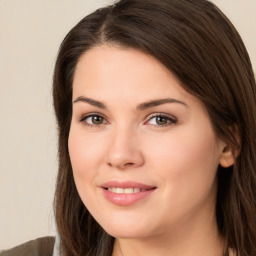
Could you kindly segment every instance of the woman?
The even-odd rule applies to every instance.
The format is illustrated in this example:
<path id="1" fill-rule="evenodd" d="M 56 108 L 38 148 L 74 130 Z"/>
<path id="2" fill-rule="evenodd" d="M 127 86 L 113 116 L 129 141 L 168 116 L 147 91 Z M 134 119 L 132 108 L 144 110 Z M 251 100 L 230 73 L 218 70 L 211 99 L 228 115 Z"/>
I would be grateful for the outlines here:
<path id="1" fill-rule="evenodd" d="M 216 6 L 205 0 L 194 1 L 190 0 L 122 0 L 114 5 L 98 10 L 85 18 L 69 32 L 62 44 L 56 64 L 53 93 L 54 103 L 59 129 L 59 170 L 55 201 L 57 225 L 61 240 L 61 250 L 64 255 L 239 255 L 256 255 L 255 153 L 256 135 L 255 79 L 247 52 L 237 31 Z"/>
<path id="2" fill-rule="evenodd" d="M 215 256 L 228 255 L 251 256 L 256 255 L 256 215 L 255 184 L 256 146 L 255 78 L 247 52 L 239 35 L 231 23 L 215 5 L 205 0 L 121 0 L 115 4 L 97 11 L 84 18 L 68 33 L 61 46 L 55 68 L 53 87 L 54 104 L 59 134 L 59 170 L 55 198 L 55 213 L 60 242 L 59 255 L 111 255 L 115 256 L 140 255 L 200 255 Z"/>

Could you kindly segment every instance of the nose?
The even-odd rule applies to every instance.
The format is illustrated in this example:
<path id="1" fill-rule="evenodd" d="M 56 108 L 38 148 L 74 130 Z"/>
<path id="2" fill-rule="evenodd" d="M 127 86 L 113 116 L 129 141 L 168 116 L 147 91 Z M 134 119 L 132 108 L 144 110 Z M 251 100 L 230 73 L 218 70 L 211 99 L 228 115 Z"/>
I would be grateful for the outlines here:
<path id="1" fill-rule="evenodd" d="M 128 129 L 122 128 L 124 129 L 115 130 L 109 141 L 109 145 L 107 154 L 106 158 L 106 162 L 108 166 L 121 170 L 132 168 L 141 167 L 144 163 L 144 159 L 140 143 L 138 143 L 136 132 L 131 130 L 132 129 Z"/>

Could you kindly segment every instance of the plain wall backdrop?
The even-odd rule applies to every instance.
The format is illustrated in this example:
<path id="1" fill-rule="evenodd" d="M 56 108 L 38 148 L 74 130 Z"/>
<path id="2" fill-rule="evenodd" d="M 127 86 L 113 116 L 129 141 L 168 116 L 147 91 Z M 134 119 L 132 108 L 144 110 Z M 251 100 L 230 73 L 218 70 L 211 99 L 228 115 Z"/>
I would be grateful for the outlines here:
<path id="1" fill-rule="evenodd" d="M 113 0 L 78 0 L 74 1 L 62 0 L 0 0 L 0 146 L 0 250 L 9 248 L 24 242 L 38 237 L 55 234 L 52 205 L 57 167 L 57 142 L 55 120 L 53 112 L 51 93 L 52 74 L 59 45 L 66 34 L 79 20 L 97 8 L 113 2 Z M 213 2 L 227 15 L 236 27 L 243 39 L 248 50 L 255 70 L 256 70 L 256 0 L 214 0 Z"/>

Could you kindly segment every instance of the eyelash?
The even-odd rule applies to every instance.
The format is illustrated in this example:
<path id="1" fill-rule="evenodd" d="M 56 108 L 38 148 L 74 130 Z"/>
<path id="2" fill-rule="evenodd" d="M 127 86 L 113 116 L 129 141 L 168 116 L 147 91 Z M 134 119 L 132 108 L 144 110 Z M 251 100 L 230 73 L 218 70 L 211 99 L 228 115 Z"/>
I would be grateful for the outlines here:
<path id="1" fill-rule="evenodd" d="M 101 115 L 96 113 L 91 113 L 93 114 L 90 114 L 82 116 L 81 120 L 79 121 L 81 122 L 85 123 L 83 124 L 90 127 L 97 127 L 103 125 L 101 124 L 90 124 L 84 120 L 88 119 L 86 118 L 95 117 L 99 117 L 104 119 L 105 120 L 107 119 L 103 118 L 105 117 Z"/>
<path id="2" fill-rule="evenodd" d="M 177 123 L 178 119 L 173 116 L 167 115 L 168 114 L 157 113 L 159 114 L 154 114 L 150 115 L 146 122 L 148 122 L 154 118 L 160 117 L 166 119 L 168 123 L 166 124 L 160 125 L 148 124 L 151 126 L 157 127 L 159 128 L 169 126 Z M 100 114 L 96 113 L 91 113 L 93 114 L 90 114 L 82 116 L 81 120 L 79 121 L 84 123 L 84 125 L 91 127 L 98 127 L 102 125 L 104 124 L 90 124 L 84 120 L 88 119 L 86 118 L 94 117 L 98 117 L 102 118 L 106 121 L 105 117 Z"/>
<path id="3" fill-rule="evenodd" d="M 148 122 L 154 118 L 160 117 L 165 119 L 167 120 L 167 124 L 162 125 L 158 125 L 148 124 L 155 127 L 160 127 L 158 128 L 169 126 L 177 123 L 178 119 L 173 116 L 167 115 L 168 114 L 156 113 L 158 114 L 154 114 L 150 115 L 148 119 L 147 118 L 147 122 Z"/>

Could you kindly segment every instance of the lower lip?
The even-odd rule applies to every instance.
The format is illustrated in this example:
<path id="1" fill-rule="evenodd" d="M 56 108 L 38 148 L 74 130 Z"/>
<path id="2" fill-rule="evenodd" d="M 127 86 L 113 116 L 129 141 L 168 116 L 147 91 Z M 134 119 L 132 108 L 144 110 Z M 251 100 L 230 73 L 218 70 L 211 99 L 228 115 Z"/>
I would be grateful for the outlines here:
<path id="1" fill-rule="evenodd" d="M 138 193 L 125 194 L 125 193 L 118 194 L 107 190 L 102 188 L 103 192 L 104 195 L 107 200 L 112 203 L 119 206 L 128 206 L 132 205 L 138 201 L 144 199 L 149 196 L 151 195 L 151 193 L 155 191 L 155 188 L 138 192 Z"/>

